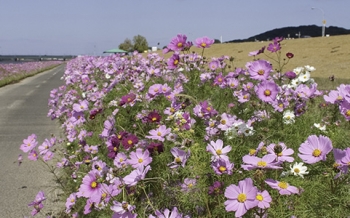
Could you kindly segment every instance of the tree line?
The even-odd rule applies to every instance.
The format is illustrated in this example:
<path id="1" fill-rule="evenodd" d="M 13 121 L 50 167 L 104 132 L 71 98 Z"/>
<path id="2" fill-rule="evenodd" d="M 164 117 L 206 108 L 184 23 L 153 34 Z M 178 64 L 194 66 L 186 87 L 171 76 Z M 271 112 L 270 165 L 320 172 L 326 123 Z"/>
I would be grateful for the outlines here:
<path id="1" fill-rule="evenodd" d="M 133 37 L 133 40 L 131 40 L 128 38 L 125 39 L 124 42 L 119 45 L 119 49 L 126 50 L 124 51 L 130 52 L 135 51 L 135 50 L 141 53 L 149 49 L 148 43 L 145 37 L 140 35 L 137 35 Z"/>

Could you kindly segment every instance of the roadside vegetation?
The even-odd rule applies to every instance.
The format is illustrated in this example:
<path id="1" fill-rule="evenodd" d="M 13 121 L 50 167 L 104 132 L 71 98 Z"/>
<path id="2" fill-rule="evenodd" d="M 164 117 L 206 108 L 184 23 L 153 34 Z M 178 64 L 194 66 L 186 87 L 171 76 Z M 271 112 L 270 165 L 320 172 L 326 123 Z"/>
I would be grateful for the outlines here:
<path id="1" fill-rule="evenodd" d="M 299 51 L 291 49 L 289 41 L 279 37 L 268 43 L 256 43 L 244 51 L 248 61 L 237 63 L 238 56 L 222 53 L 212 57 L 210 50 L 226 45 L 213 45 L 214 41 L 204 36 L 190 43 L 185 35 L 180 34 L 173 38 L 163 53 L 139 54 L 135 52 L 133 56 L 79 57 L 68 62 L 64 77 L 65 85 L 51 91 L 48 116 L 61 122 L 65 138 L 48 137 L 44 142 L 38 142 L 35 133 L 24 139 L 20 149 L 30 160 L 44 162 L 55 175 L 57 187 L 65 193 L 62 199 L 66 204 L 59 217 L 264 217 L 343 217 L 350 214 L 350 193 L 348 168 L 350 161 L 350 84 L 345 83 L 349 77 L 340 77 L 334 67 L 332 75 L 320 76 L 322 88 L 314 78 L 322 68 L 307 61 L 310 56 L 303 58 L 295 65 Z M 38 194 L 30 204 L 33 216 L 39 213 L 46 215 L 50 213 L 50 208 L 45 208 L 45 194 L 38 189 Z M 322 60 L 332 66 L 332 58 Z"/>
<path id="2" fill-rule="evenodd" d="M 34 62 L 12 63 L 0 64 L 0 87 L 4 86 L 9 84 L 16 83 L 25 78 L 35 75 L 39 73 L 53 68 L 63 63 L 62 61 L 45 61 L 41 62 Z"/>

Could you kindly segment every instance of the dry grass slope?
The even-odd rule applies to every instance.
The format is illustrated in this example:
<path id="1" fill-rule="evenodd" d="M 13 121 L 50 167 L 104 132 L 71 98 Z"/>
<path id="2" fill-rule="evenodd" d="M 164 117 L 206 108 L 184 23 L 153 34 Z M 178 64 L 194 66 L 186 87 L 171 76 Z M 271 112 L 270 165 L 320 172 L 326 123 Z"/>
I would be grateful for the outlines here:
<path id="1" fill-rule="evenodd" d="M 311 76 L 315 78 L 327 78 L 333 74 L 338 80 L 349 81 L 350 77 L 350 35 L 343 35 L 341 36 L 320 37 L 285 40 L 282 43 L 282 52 L 285 53 L 290 52 L 294 54 L 294 58 L 290 60 L 289 64 L 285 68 L 285 70 L 293 70 L 295 67 L 308 65 L 313 66 L 317 69 Z M 247 55 L 249 52 L 257 50 L 264 46 L 267 46 L 270 42 L 263 42 L 230 43 L 224 44 L 215 44 L 210 48 L 205 50 L 204 55 L 209 58 L 212 57 L 219 57 L 223 55 L 226 55 L 234 57 L 234 67 L 244 67 L 247 62 L 253 59 Z M 191 48 L 191 50 L 201 54 L 202 50 L 197 48 Z M 258 58 L 267 60 L 265 55 L 261 53 Z M 163 57 L 167 58 L 171 56 L 168 54 Z M 161 51 L 157 52 L 162 55 Z M 273 61 L 270 62 L 274 65 Z"/>

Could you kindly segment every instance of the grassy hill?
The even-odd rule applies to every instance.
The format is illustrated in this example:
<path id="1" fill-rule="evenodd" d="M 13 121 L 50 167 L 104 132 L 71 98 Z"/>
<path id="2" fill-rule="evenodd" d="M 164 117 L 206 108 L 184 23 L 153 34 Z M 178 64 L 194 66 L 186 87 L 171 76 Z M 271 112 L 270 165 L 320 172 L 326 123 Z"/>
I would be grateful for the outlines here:
<path id="1" fill-rule="evenodd" d="M 284 40 L 282 50 L 283 53 L 292 52 L 294 57 L 285 68 L 287 70 L 293 70 L 295 67 L 308 65 L 313 66 L 317 69 L 312 73 L 312 77 L 323 80 L 334 74 L 337 83 L 350 83 L 350 35 L 340 35 L 342 36 L 319 37 Z M 206 57 L 219 57 L 223 55 L 226 55 L 234 57 L 234 67 L 244 67 L 247 62 L 252 60 L 253 58 L 248 56 L 249 52 L 260 49 L 261 47 L 266 46 L 271 42 L 268 41 L 264 41 L 260 42 L 253 42 L 233 43 L 215 44 L 210 48 L 205 50 L 204 55 Z M 202 50 L 194 47 L 190 50 L 201 54 Z M 269 60 L 264 54 L 260 54 L 257 58 Z M 167 59 L 171 54 L 162 55 L 162 51 L 156 51 Z M 270 51 L 264 51 L 269 55 Z"/>

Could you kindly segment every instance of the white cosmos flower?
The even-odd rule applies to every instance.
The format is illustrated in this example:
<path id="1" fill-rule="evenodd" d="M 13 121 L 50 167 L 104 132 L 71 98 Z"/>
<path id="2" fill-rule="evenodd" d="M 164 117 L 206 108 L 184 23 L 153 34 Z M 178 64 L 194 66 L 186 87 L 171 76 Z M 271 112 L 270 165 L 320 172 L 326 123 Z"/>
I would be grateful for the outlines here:
<path id="1" fill-rule="evenodd" d="M 299 74 L 298 79 L 299 81 L 304 83 L 308 81 L 310 78 L 310 72 L 309 71 L 305 71 L 304 73 Z"/>
<path id="2" fill-rule="evenodd" d="M 295 121 L 295 116 L 294 112 L 290 111 L 291 110 L 286 110 L 285 112 L 284 110 L 283 117 L 283 122 L 286 124 L 293 124 Z"/>
<path id="3" fill-rule="evenodd" d="M 290 88 L 295 88 L 301 83 L 298 78 L 294 78 L 296 79 L 291 80 L 290 84 L 287 86 Z"/>
<path id="4" fill-rule="evenodd" d="M 316 70 L 315 67 L 307 65 L 305 67 L 306 70 L 311 72 Z"/>
<path id="5" fill-rule="evenodd" d="M 291 171 L 291 175 L 292 174 L 296 176 L 299 176 L 303 178 L 305 177 L 303 176 L 309 173 L 308 171 L 307 173 L 307 167 L 302 165 L 305 163 L 301 162 L 300 163 L 296 163 L 292 166 L 290 166 Z"/>
<path id="6" fill-rule="evenodd" d="M 298 67 L 294 69 L 293 72 L 297 74 L 295 75 L 298 75 L 304 71 L 304 68 L 302 67 Z"/>
<path id="7" fill-rule="evenodd" d="M 314 123 L 314 126 L 320 130 L 325 132 L 326 130 L 326 125 L 317 123 Z"/>

